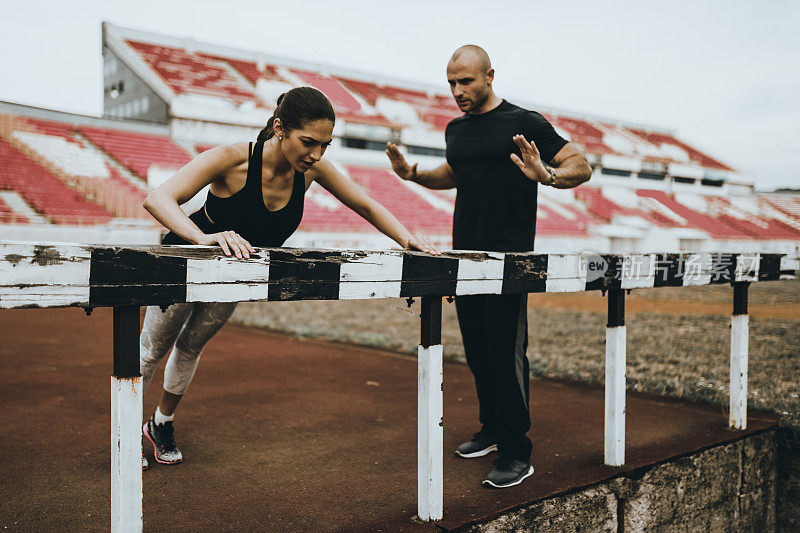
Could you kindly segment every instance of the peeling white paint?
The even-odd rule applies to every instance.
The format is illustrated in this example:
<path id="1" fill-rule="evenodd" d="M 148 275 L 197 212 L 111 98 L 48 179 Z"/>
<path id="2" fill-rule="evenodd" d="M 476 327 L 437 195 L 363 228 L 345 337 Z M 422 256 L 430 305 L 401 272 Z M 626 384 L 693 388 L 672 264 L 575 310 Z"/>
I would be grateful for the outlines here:
<path id="1" fill-rule="evenodd" d="M 733 315 L 731 319 L 731 354 L 730 375 L 729 426 L 734 429 L 745 430 L 747 423 L 748 366 L 749 330 L 749 315 Z"/>
<path id="2" fill-rule="evenodd" d="M 620 466 L 624 464 L 625 458 L 625 409 L 626 391 L 625 387 L 626 379 L 625 375 L 626 367 L 626 325 L 606 328 L 605 388 L 605 416 L 604 423 L 605 445 L 605 464 L 611 466 Z"/>
<path id="3" fill-rule="evenodd" d="M 442 386 L 443 382 L 442 345 L 435 345 L 428 348 L 418 346 L 418 516 L 425 521 L 438 520 L 443 517 L 443 400 Z"/>
<path id="4" fill-rule="evenodd" d="M 111 531 L 115 533 L 140 533 L 143 527 L 142 514 L 142 472 L 141 467 L 142 439 L 141 429 L 143 408 L 141 403 L 143 399 L 141 377 L 120 379 L 112 376 L 111 381 Z"/>

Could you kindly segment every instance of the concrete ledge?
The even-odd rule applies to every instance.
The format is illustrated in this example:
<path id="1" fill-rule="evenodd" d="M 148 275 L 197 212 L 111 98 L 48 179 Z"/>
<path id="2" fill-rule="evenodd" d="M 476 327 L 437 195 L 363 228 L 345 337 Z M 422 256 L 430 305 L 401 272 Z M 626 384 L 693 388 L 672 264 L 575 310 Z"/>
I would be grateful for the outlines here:
<path id="1" fill-rule="evenodd" d="M 727 444 L 712 447 L 694 454 L 677 457 L 656 465 L 640 468 L 596 485 L 537 501 L 480 524 L 473 524 L 457 530 L 471 532 L 528 531 L 559 531 L 564 532 L 587 531 L 774 531 L 777 472 L 777 429 L 770 429 Z"/>

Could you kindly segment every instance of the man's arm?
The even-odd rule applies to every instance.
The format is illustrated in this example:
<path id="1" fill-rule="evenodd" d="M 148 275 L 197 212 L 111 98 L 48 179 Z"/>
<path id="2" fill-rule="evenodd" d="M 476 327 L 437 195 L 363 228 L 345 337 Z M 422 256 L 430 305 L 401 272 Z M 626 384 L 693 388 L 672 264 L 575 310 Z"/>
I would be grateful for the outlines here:
<path id="1" fill-rule="evenodd" d="M 410 166 L 406 161 L 403 155 L 394 143 L 387 143 L 386 153 L 389 157 L 394 171 L 399 177 L 405 180 L 413 181 L 430 189 L 448 189 L 456 187 L 454 176 L 454 172 L 447 162 L 434 169 L 426 171 L 417 171 L 417 164 Z"/>
<path id="2" fill-rule="evenodd" d="M 568 143 L 552 158 L 552 165 L 555 170 L 555 182 L 552 187 L 563 189 L 573 188 L 589 180 L 592 174 L 592 170 L 586 158 L 572 143 Z"/>
<path id="3" fill-rule="evenodd" d="M 430 189 L 450 189 L 456 187 L 453 170 L 446 162 L 432 170 L 415 172 L 414 181 Z"/>
<path id="4" fill-rule="evenodd" d="M 512 160 L 529 179 L 545 185 L 550 185 L 556 188 L 564 189 L 576 187 L 590 179 L 592 170 L 583 154 L 572 144 L 567 142 L 552 159 L 555 181 L 551 183 L 552 177 L 541 157 L 539 151 L 534 143 L 525 139 L 524 135 L 515 135 L 513 139 L 520 149 L 522 158 L 514 154 L 509 154 Z"/>

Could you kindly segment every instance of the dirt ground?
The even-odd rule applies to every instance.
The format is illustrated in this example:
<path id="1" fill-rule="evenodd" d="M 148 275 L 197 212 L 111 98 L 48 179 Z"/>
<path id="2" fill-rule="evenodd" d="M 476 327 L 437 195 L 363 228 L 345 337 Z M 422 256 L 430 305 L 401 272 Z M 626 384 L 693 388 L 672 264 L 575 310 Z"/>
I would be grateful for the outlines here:
<path id="1" fill-rule="evenodd" d="M 594 483 L 633 469 L 742 437 L 743 433 L 728 431 L 726 414 L 718 408 L 634 393 L 627 394 L 627 451 L 625 468 L 603 467 L 603 388 L 539 378 L 532 385 L 533 462 L 537 473 L 520 486 L 501 491 L 484 489 L 479 482 L 491 467 L 492 458 L 461 460 L 450 452 L 476 429 L 477 408 L 470 374 L 464 364 L 445 364 L 444 458 L 445 519 L 439 526 L 416 524 L 416 420 L 417 360 L 385 351 L 294 338 L 257 329 L 228 325 L 206 347 L 196 378 L 176 417 L 176 436 L 186 458 L 182 465 L 155 465 L 144 474 L 144 524 L 147 531 L 444 531 L 551 494 Z M 4 417 L 4 452 L 0 457 L 0 528 L 4 531 L 108 531 L 110 520 L 110 430 L 111 310 L 98 308 L 88 319 L 80 309 L 0 311 L 0 400 Z M 750 411 L 747 434 L 776 424 L 776 416 Z M 153 386 L 145 398 L 145 413 L 152 413 L 159 390 Z M 368 309 L 356 315 L 377 320 Z M 389 306 L 392 315 L 410 316 Z"/>

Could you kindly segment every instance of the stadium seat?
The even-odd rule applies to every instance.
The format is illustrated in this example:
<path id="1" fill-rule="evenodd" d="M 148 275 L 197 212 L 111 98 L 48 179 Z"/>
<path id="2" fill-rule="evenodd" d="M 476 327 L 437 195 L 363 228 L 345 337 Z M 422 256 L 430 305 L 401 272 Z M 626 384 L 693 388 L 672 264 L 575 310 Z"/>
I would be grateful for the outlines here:
<path id="1" fill-rule="evenodd" d="M 179 169 L 190 161 L 190 155 L 170 138 L 165 136 L 138 133 L 125 130 L 117 130 L 81 125 L 78 130 L 94 143 L 143 180 L 147 180 L 148 170 L 152 165 L 164 169 Z"/>
<path id="2" fill-rule="evenodd" d="M 0 159 L 3 163 L 0 167 L 0 188 L 16 191 L 32 207 L 56 223 L 71 224 L 86 224 L 105 223 L 114 218 L 112 214 L 98 206 L 85 200 L 80 193 L 66 186 L 60 179 L 5 140 L 0 138 Z"/>
<path id="3" fill-rule="evenodd" d="M 0 223 L 7 224 L 25 224 L 29 222 L 26 216 L 18 214 L 0 197 Z"/>
<path id="4" fill-rule="evenodd" d="M 224 63 L 205 55 L 188 52 L 182 49 L 134 41 L 126 41 L 165 81 L 176 94 L 193 93 L 223 98 L 238 104 L 249 101 L 256 102 L 257 98 L 252 88 L 232 74 Z"/>
<path id="5" fill-rule="evenodd" d="M 713 158 L 695 149 L 671 135 L 657 132 L 649 132 L 641 129 L 631 128 L 626 128 L 636 135 L 657 146 L 666 145 L 671 145 L 677 147 L 687 153 L 691 160 L 704 167 L 714 169 L 729 171 L 733 171 L 733 169 Z"/>

